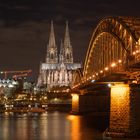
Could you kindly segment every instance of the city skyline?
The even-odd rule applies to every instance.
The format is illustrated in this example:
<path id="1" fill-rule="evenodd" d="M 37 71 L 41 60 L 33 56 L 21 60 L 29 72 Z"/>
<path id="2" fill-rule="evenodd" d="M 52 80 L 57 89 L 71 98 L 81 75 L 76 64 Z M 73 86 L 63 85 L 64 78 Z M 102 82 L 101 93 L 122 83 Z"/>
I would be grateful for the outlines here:
<path id="1" fill-rule="evenodd" d="M 72 44 L 74 52 L 74 60 L 77 62 L 84 62 L 85 57 L 89 42 L 93 31 L 96 26 L 101 19 L 107 16 L 139 16 L 139 2 L 138 0 L 131 2 L 127 1 L 95 1 L 89 0 L 85 2 L 83 1 L 73 1 L 75 0 L 69 1 L 65 0 L 51 1 L 44 1 L 44 0 L 40 2 L 35 0 L 36 1 L 10 1 L 6 0 L 8 1 L 0 2 L 0 33 L 1 31 L 0 38 L 0 49 L 1 47 L 0 64 L 1 70 L 14 70 L 33 69 L 33 74 L 32 79 L 37 79 L 38 72 L 40 60 L 44 61 L 46 53 L 44 53 L 46 50 L 49 37 L 50 27 L 50 23 L 53 19 L 55 28 L 56 40 L 57 44 L 59 44 L 60 40 L 59 36 L 63 36 L 65 27 L 65 21 L 68 20 L 69 24 L 71 39 Z M 79 53 L 80 55 L 75 56 Z"/>

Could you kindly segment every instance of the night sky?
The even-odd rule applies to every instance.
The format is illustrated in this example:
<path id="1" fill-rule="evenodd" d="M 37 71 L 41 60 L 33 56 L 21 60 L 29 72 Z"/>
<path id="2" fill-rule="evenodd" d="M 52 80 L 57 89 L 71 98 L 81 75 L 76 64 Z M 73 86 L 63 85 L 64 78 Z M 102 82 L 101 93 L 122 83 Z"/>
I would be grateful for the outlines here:
<path id="1" fill-rule="evenodd" d="M 74 57 L 74 61 L 83 63 L 90 39 L 93 31 L 96 26 L 101 19 L 107 16 L 133 16 L 140 17 L 140 1 L 138 0 L 91 0 L 0 0 L 0 71 L 5 70 L 20 70 L 31 69 L 33 70 L 31 78 L 32 80 L 36 80 L 39 69 L 39 65 L 40 61 L 45 61 L 49 32 L 50 34 L 50 23 L 52 19 L 54 22 L 54 26 L 56 38 L 57 46 L 60 47 L 60 39 L 63 39 L 65 30 L 65 21 L 68 20 L 69 22 L 69 27 L 70 31 L 71 41 L 73 48 Z"/>

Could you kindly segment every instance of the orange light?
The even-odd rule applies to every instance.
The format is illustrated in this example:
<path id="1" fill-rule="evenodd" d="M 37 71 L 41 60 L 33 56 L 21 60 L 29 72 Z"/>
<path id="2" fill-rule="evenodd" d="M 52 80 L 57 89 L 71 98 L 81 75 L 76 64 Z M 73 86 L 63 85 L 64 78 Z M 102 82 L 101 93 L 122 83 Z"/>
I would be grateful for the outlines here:
<path id="1" fill-rule="evenodd" d="M 112 62 L 111 67 L 115 67 L 116 65 L 117 64 L 113 63 Z"/>
<path id="2" fill-rule="evenodd" d="M 103 70 L 101 70 L 100 73 L 103 73 Z"/>
<path id="3" fill-rule="evenodd" d="M 72 94 L 72 101 L 77 102 L 79 99 L 79 95 L 77 94 Z"/>
<path id="4" fill-rule="evenodd" d="M 106 67 L 105 69 L 107 72 L 108 68 L 108 67 Z"/>
<path id="5" fill-rule="evenodd" d="M 74 115 L 70 115 L 66 118 L 71 121 L 75 119 L 75 116 Z"/>
<path id="6" fill-rule="evenodd" d="M 79 96 L 77 95 L 73 95 L 73 99 L 76 100 L 80 99 L 79 98 Z"/>
<path id="7" fill-rule="evenodd" d="M 123 62 L 121 61 L 123 60 L 118 60 L 119 63 Z"/>

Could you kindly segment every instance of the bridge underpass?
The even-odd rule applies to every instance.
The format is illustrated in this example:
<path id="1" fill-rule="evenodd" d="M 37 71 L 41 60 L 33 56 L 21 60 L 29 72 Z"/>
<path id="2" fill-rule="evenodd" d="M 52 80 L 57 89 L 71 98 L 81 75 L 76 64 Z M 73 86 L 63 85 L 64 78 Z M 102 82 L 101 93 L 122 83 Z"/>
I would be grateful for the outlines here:
<path id="1" fill-rule="evenodd" d="M 140 137 L 140 113 L 139 109 L 140 105 L 140 19 L 136 18 L 120 17 L 109 17 L 100 21 L 93 33 L 87 52 L 83 71 L 79 70 L 75 74 L 75 78 L 73 83 L 72 92 L 72 112 L 86 112 L 90 111 L 95 113 L 98 112 L 109 112 L 109 125 L 105 133 L 106 136 L 117 137 Z M 110 88 L 106 86 L 110 83 Z"/>

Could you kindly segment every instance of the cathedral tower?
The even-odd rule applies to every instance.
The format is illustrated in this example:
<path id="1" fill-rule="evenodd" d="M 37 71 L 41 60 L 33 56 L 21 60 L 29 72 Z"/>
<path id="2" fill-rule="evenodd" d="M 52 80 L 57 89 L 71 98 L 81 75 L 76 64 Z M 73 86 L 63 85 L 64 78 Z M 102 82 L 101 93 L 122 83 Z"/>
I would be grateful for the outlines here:
<path id="1" fill-rule="evenodd" d="M 64 61 L 64 53 L 63 42 L 61 38 L 60 49 L 59 59 L 59 63 L 65 62 Z"/>
<path id="2" fill-rule="evenodd" d="M 37 87 L 45 86 L 49 92 L 53 87 L 57 87 L 68 86 L 66 87 L 70 87 L 74 77 L 74 73 L 78 70 L 77 69 L 81 68 L 81 64 L 77 63 L 73 63 L 73 52 L 71 44 L 70 39 L 69 31 L 68 22 L 66 22 L 66 27 L 65 32 L 64 41 L 61 40 L 60 48 L 60 52 L 58 56 L 57 49 L 57 48 L 55 40 L 55 36 L 54 31 L 53 22 L 51 22 L 51 28 L 48 45 L 47 46 L 47 54 L 45 62 L 40 64 L 40 68 L 38 80 Z"/>
<path id="3" fill-rule="evenodd" d="M 73 53 L 71 44 L 70 39 L 69 31 L 68 22 L 66 22 L 66 27 L 64 39 L 64 47 L 63 45 L 64 49 L 64 63 L 73 63 Z"/>
<path id="4" fill-rule="evenodd" d="M 57 48 L 55 41 L 54 29 L 53 25 L 53 21 L 51 21 L 51 29 L 50 33 L 49 42 L 47 46 L 47 52 L 46 63 L 58 63 Z"/>

